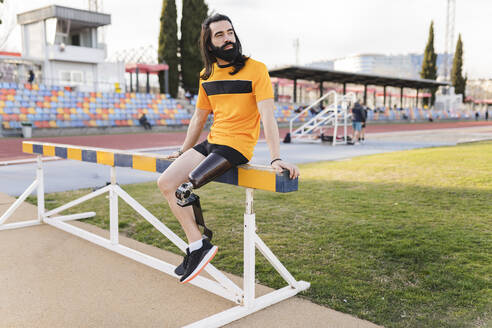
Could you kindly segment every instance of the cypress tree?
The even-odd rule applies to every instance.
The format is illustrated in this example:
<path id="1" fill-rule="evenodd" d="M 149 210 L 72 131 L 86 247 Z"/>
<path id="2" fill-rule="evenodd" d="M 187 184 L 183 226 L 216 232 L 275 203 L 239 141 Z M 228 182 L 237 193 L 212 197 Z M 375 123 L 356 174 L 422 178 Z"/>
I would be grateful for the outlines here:
<path id="1" fill-rule="evenodd" d="M 462 69 L 463 67 L 463 46 L 461 38 L 461 34 L 459 34 L 458 40 L 456 46 L 453 62 L 452 70 L 451 75 L 451 82 L 455 89 L 455 94 L 462 94 L 465 99 L 466 80 L 468 79 L 463 77 Z"/>
<path id="2" fill-rule="evenodd" d="M 437 55 L 434 50 L 434 34 L 433 21 L 431 21 L 429 32 L 428 40 L 425 48 L 422 66 L 422 69 L 420 73 L 420 77 L 424 79 L 428 79 L 435 80 L 437 79 L 437 67 L 436 63 L 437 59 Z M 430 89 L 432 95 L 430 104 L 433 105 L 435 100 L 435 96 L 436 88 Z M 426 98 L 424 102 L 425 104 L 429 105 L 428 98 Z"/>
<path id="3" fill-rule="evenodd" d="M 181 64 L 181 75 L 184 89 L 189 91 L 194 94 L 198 93 L 199 74 L 203 67 L 200 54 L 199 44 L 199 40 L 201 29 L 201 24 L 207 16 L 208 11 L 208 7 L 204 0 L 183 0 L 183 5 L 181 25 L 181 38 L 180 42 Z"/>
<path id="4" fill-rule="evenodd" d="M 3 4 L 4 0 L 0 0 L 0 4 Z M 2 24 L 2 20 L 0 18 L 0 24 Z"/>
<path id="5" fill-rule="evenodd" d="M 178 52 L 177 23 L 177 13 L 175 0 L 163 0 L 162 5 L 160 33 L 158 43 L 158 63 L 166 62 L 169 67 L 168 75 L 169 87 L 170 96 L 176 99 L 178 91 L 179 79 L 178 64 L 179 64 L 177 52 Z M 159 76 L 160 92 L 165 93 L 165 83 L 164 72 L 159 72 L 158 78 Z"/>

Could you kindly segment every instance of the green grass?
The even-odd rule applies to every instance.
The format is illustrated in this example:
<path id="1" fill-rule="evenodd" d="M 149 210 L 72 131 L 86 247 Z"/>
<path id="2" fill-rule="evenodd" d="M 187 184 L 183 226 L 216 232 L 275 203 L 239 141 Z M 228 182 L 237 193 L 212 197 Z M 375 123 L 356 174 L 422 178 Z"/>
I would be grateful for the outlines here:
<path id="1" fill-rule="evenodd" d="M 492 141 L 449 147 L 424 149 L 369 156 L 338 162 L 324 162 L 302 165 L 299 192 L 285 194 L 255 191 L 255 208 L 259 235 L 297 279 L 311 281 L 311 288 L 301 295 L 319 304 L 389 327 L 484 327 L 492 324 Z M 242 275 L 242 224 L 244 189 L 215 183 L 199 189 L 207 223 L 214 231 L 214 241 L 220 247 L 214 263 L 219 269 Z M 128 206 L 120 201 L 120 230 L 132 238 L 162 248 L 178 252 L 176 248 Z M 124 185 L 124 189 L 173 230 L 184 237 L 178 223 L 173 217 L 154 183 Z M 98 216 L 85 221 L 106 229 L 109 225 L 108 199 L 103 196 L 75 207 L 70 213 L 95 210 Z M 284 282 L 258 253 L 257 279 L 262 283 L 275 288 L 284 286 Z M 53 208 L 88 192 L 88 190 L 46 195 L 47 208 Z"/>

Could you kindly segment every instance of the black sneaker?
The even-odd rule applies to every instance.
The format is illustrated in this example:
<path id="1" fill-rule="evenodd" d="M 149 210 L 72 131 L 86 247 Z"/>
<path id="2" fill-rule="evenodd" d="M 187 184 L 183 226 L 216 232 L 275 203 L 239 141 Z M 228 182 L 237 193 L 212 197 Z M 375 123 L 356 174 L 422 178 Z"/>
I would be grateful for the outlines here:
<path id="1" fill-rule="evenodd" d="M 185 271 L 180 279 L 180 283 L 183 284 L 188 282 L 195 278 L 212 259 L 213 259 L 217 252 L 218 248 L 210 243 L 207 239 L 203 239 L 203 244 L 201 248 L 190 253 L 189 253 L 186 265 L 184 267 Z"/>
<path id="2" fill-rule="evenodd" d="M 189 248 L 186 248 L 186 254 L 184 257 L 183 261 L 180 265 L 175 268 L 174 273 L 179 276 L 182 276 L 185 272 L 185 268 L 187 264 L 189 258 L 190 252 L 189 253 Z"/>
<path id="3" fill-rule="evenodd" d="M 187 264 L 189 257 L 189 248 L 186 248 L 186 254 L 184 257 L 183 261 L 180 265 L 175 268 L 174 273 L 179 276 L 182 276 L 185 272 L 185 268 Z M 209 238 L 207 236 L 203 235 L 201 240 Z"/>

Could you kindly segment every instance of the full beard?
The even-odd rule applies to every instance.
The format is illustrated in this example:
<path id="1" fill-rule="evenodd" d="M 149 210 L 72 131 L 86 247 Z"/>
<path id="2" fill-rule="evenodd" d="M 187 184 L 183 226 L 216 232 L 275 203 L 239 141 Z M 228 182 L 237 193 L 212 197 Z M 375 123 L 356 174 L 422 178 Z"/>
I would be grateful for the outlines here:
<path id="1" fill-rule="evenodd" d="M 214 56 L 225 61 L 229 62 L 234 62 L 237 57 L 239 53 L 236 43 L 230 42 L 226 42 L 223 46 L 219 47 L 214 47 L 216 46 L 211 45 L 212 50 L 211 51 Z M 229 45 L 232 45 L 232 48 L 228 49 L 224 49 Z"/>

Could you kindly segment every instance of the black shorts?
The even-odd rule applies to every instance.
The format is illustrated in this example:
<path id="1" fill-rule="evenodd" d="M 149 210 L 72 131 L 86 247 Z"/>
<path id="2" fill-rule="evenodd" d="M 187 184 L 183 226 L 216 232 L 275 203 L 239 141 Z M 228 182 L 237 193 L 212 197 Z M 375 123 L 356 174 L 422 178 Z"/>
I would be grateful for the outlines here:
<path id="1" fill-rule="evenodd" d="M 193 149 L 194 149 L 205 156 L 207 156 L 211 153 L 215 153 L 225 158 L 231 165 L 235 166 L 247 163 L 248 159 L 245 157 L 238 151 L 228 146 L 223 145 L 211 144 L 206 140 L 201 143 L 194 146 Z"/>
<path id="2" fill-rule="evenodd" d="M 362 122 L 362 128 L 365 128 L 366 126 L 366 122 Z"/>

